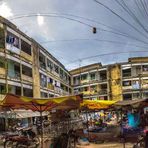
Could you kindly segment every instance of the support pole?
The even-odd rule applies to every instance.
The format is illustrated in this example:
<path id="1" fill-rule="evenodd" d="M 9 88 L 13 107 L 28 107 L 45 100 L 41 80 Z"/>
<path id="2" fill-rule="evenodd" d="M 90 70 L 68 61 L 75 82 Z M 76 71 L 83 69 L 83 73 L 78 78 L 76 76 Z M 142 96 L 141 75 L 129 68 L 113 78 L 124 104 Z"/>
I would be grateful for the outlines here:
<path id="1" fill-rule="evenodd" d="M 125 148 L 125 137 L 123 131 L 121 131 L 122 141 L 123 139 L 123 148 Z M 123 117 L 122 114 L 123 113 L 121 108 L 121 130 L 122 130 L 123 121 Z"/>
<path id="2" fill-rule="evenodd" d="M 41 129 L 41 148 L 43 148 L 43 121 L 42 116 L 43 118 L 42 113 L 42 111 L 40 109 L 40 117 Z"/>
<path id="3" fill-rule="evenodd" d="M 87 128 L 88 136 L 88 141 L 89 139 L 89 130 L 88 117 L 88 112 L 86 111 L 87 124 Z"/>

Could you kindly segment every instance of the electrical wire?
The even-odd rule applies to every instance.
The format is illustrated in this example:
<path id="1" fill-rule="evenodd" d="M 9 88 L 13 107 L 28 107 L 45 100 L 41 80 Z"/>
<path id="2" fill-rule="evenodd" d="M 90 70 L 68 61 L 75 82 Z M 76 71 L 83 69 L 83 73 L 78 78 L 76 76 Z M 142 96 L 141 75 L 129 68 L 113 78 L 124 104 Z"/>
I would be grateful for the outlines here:
<path id="1" fill-rule="evenodd" d="M 137 17 L 128 6 L 125 2 L 126 1 L 122 0 L 123 5 L 126 7 L 127 12 L 129 12 L 129 15 L 134 19 L 137 24 L 139 24 L 139 27 L 140 25 L 142 29 L 147 33 L 148 33 L 147 27 L 146 29 L 145 27 L 140 21 Z"/>
<path id="2" fill-rule="evenodd" d="M 133 25 L 125 19 L 118 14 L 113 10 L 104 4 L 99 1 L 95 0 L 92 1 L 94 1 L 105 8 L 109 11 L 116 16 L 126 24 L 139 33 L 143 36 L 143 37 L 148 38 L 148 36 L 147 36 Z"/>
<path id="3" fill-rule="evenodd" d="M 128 44 L 124 42 L 115 41 L 109 40 L 94 39 L 93 39 L 67 39 L 63 40 L 55 40 L 40 42 L 40 44 L 45 44 L 54 42 L 58 43 L 56 42 L 67 42 L 80 41 L 90 41 L 88 40 L 93 41 L 106 42 L 111 43 L 120 44 L 132 46 L 137 47 L 148 49 L 148 47 L 144 46 L 140 46 L 135 44 L 129 44 L 128 42 Z"/>
<path id="4" fill-rule="evenodd" d="M 138 2 L 138 0 L 135 0 L 135 4 L 139 11 L 141 15 L 141 17 L 142 15 L 144 19 L 145 18 L 145 14 L 143 12 L 140 8 L 140 6 Z"/>
<path id="5" fill-rule="evenodd" d="M 130 15 L 132 19 L 133 17 L 133 19 L 144 31 L 148 33 L 148 31 L 139 20 L 135 14 L 133 13 L 131 9 L 129 9 L 129 8 L 125 2 L 123 1 L 125 0 L 122 0 L 122 2 L 121 4 L 118 0 L 114 0 L 117 2 L 115 3 L 119 3 L 117 4 L 123 8 L 124 11 L 125 9 L 125 13 L 126 11 L 129 15 L 129 17 Z"/>
<path id="6" fill-rule="evenodd" d="M 118 32 L 105 29 L 99 28 L 101 27 L 96 27 L 99 31 L 106 32 L 114 34 L 125 37 L 130 38 L 137 41 L 141 42 L 145 44 L 148 44 L 148 42 L 146 42 L 135 37 L 122 32 L 123 33 Z M 71 18 L 63 16 L 52 15 L 48 14 L 41 14 L 40 13 L 40 16 L 49 17 L 55 17 L 67 19 L 73 21 L 75 21 L 82 24 L 92 28 L 95 26 L 86 23 L 79 20 L 78 20 Z M 34 17 L 39 16 L 39 15 L 39 14 L 27 14 L 28 15 L 23 15 L 12 18 L 10 20 L 20 19 L 26 17 Z"/>
<path id="7" fill-rule="evenodd" d="M 112 55 L 117 54 L 131 53 L 138 53 L 143 52 L 148 53 L 148 50 L 144 50 L 140 51 L 139 50 L 135 51 L 125 51 L 121 52 L 123 51 L 118 52 L 114 52 L 102 54 L 90 56 L 82 58 L 81 57 L 81 61 L 88 60 L 89 59 L 96 58 L 102 56 Z M 71 62 L 66 64 L 66 65 L 70 65 L 71 63 L 75 63 L 79 61 L 79 59 L 73 61 L 69 61 Z"/>

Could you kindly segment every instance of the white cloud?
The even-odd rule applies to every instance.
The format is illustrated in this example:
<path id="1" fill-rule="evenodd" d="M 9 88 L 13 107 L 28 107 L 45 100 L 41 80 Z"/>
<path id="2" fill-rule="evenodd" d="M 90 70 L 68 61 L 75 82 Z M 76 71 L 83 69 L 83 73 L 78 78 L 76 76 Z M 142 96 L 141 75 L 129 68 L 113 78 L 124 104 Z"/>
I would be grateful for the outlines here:
<path id="1" fill-rule="evenodd" d="M 9 16 L 13 16 L 12 10 L 10 9 L 6 3 L 2 3 L 0 6 L 0 15 L 6 18 L 11 17 Z"/>
<path id="2" fill-rule="evenodd" d="M 37 21 L 39 26 L 42 26 L 44 23 L 44 17 L 42 16 L 40 16 L 40 13 L 37 17 Z"/>

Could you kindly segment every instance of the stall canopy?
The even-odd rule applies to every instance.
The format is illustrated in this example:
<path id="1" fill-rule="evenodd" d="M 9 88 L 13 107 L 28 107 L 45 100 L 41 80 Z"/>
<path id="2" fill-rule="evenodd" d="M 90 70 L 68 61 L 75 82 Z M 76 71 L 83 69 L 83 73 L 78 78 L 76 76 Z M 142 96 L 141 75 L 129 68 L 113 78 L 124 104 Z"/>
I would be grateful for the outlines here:
<path id="1" fill-rule="evenodd" d="M 112 105 L 115 104 L 116 101 L 101 100 L 85 100 L 81 103 L 81 107 L 82 109 L 95 110 L 107 109 L 108 108 Z"/>
<path id="2" fill-rule="evenodd" d="M 136 100 L 129 100 L 119 101 L 114 104 L 113 107 L 119 109 L 127 107 L 137 108 L 142 107 L 148 107 L 148 99 L 138 99 Z"/>
<path id="3" fill-rule="evenodd" d="M 78 108 L 80 105 L 81 100 L 82 102 L 82 95 L 65 96 L 61 97 L 52 98 L 44 99 L 32 98 L 21 96 L 19 96 L 11 94 L 7 94 L 2 101 L 0 101 L 1 110 L 2 109 L 6 108 L 17 109 L 29 109 L 33 111 L 39 111 L 41 112 L 45 111 L 49 111 L 54 108 L 61 109 L 59 108 L 65 109 L 63 108 L 67 109 L 68 107 L 71 108 Z"/>

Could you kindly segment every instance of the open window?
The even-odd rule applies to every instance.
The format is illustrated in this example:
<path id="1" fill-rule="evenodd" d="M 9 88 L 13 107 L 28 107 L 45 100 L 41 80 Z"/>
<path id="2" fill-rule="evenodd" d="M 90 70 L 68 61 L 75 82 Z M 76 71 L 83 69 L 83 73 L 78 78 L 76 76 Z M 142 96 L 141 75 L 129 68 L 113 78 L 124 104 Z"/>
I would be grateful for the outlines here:
<path id="1" fill-rule="evenodd" d="M 8 89 L 9 93 L 16 94 L 17 95 L 21 95 L 21 87 L 18 86 L 8 85 Z"/>
<path id="2" fill-rule="evenodd" d="M 28 88 L 23 88 L 23 95 L 27 97 L 33 97 L 33 90 Z"/>
<path id="3" fill-rule="evenodd" d="M 53 71 L 53 64 L 48 58 L 47 60 L 47 67 L 49 71 Z M 44 61 L 43 60 L 43 62 L 44 62 Z"/>
<path id="4" fill-rule="evenodd" d="M 39 56 L 39 60 L 40 66 L 41 68 L 46 69 L 46 60 L 44 55 L 40 52 Z"/>
<path id="5" fill-rule="evenodd" d="M 5 94 L 6 92 L 6 85 L 5 84 L 1 84 L 0 82 L 0 94 Z"/>
<path id="6" fill-rule="evenodd" d="M 132 94 L 130 93 L 128 94 L 123 94 L 123 100 L 132 100 Z"/>
<path id="7" fill-rule="evenodd" d="M 107 79 L 107 71 L 105 70 L 101 71 L 100 72 L 100 80 L 102 81 L 106 81 Z"/>
<path id="8" fill-rule="evenodd" d="M 6 44 L 7 43 L 18 48 L 19 48 L 19 38 L 15 35 L 9 32 L 7 32 L 6 40 Z"/>
<path id="9" fill-rule="evenodd" d="M 8 62 L 8 76 L 11 78 L 15 78 L 16 79 L 20 78 L 20 64 L 14 61 L 10 60 Z"/>
<path id="10" fill-rule="evenodd" d="M 0 57 L 0 68 L 5 68 L 5 61 L 3 57 Z"/>
<path id="11" fill-rule="evenodd" d="M 130 77 L 131 75 L 131 68 L 126 68 L 128 69 L 123 69 L 122 72 L 122 77 Z"/>
<path id="12" fill-rule="evenodd" d="M 27 76 L 32 77 L 32 69 L 31 68 L 24 65 L 22 65 L 22 74 L 26 75 Z"/>
<path id="13" fill-rule="evenodd" d="M 90 73 L 90 80 L 95 80 L 96 78 L 96 73 L 94 72 L 92 73 Z"/>
<path id="14" fill-rule="evenodd" d="M 31 55 L 31 45 L 26 42 L 25 41 L 21 39 L 21 50 L 26 53 L 30 55 Z"/>
<path id="15" fill-rule="evenodd" d="M 44 75 L 40 73 L 40 85 L 43 87 L 47 87 L 47 77 Z"/>
<path id="16" fill-rule="evenodd" d="M 129 86 L 131 86 L 131 81 L 129 80 L 127 81 L 123 81 L 122 84 L 124 87 Z"/>
<path id="17" fill-rule="evenodd" d="M 41 93 L 41 98 L 48 98 L 48 93 L 42 92 Z"/>
<path id="18" fill-rule="evenodd" d="M 59 73 L 59 66 L 55 64 L 54 65 L 54 70 L 58 75 Z"/>

